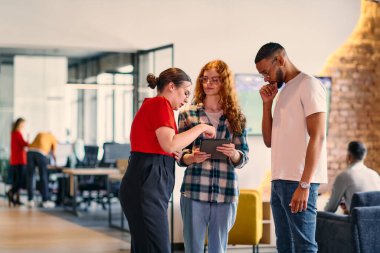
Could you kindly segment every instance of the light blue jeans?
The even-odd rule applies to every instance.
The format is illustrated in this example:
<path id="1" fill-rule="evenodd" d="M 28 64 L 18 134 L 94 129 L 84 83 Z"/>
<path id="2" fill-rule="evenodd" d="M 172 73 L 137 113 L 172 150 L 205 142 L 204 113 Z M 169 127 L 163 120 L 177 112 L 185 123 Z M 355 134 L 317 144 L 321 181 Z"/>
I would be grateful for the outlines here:
<path id="1" fill-rule="evenodd" d="M 283 180 L 273 180 L 271 188 L 271 206 L 275 225 L 276 241 L 278 253 L 316 253 L 318 250 L 317 244 L 315 240 L 316 220 L 316 203 L 317 201 L 319 184 L 311 184 L 309 194 L 307 210 L 302 212 L 292 213 L 289 205 L 291 201 L 294 192 L 298 186 L 300 182 Z"/>
<path id="2" fill-rule="evenodd" d="M 185 250 L 186 253 L 203 253 L 204 251 L 205 235 L 208 227 L 208 253 L 225 253 L 227 248 L 228 233 L 235 221 L 237 208 L 237 203 L 214 203 L 197 201 L 181 196 L 180 203 L 183 222 L 183 230 Z"/>

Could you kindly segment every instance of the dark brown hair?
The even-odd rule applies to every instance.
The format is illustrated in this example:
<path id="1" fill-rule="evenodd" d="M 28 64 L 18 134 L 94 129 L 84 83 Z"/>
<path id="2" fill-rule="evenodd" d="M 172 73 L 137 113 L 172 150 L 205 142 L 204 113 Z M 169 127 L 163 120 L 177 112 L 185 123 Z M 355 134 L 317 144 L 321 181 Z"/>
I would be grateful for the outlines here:
<path id="1" fill-rule="evenodd" d="M 25 119 L 21 118 L 18 118 L 12 125 L 12 132 L 16 131 L 21 123 L 25 122 Z"/>
<path id="2" fill-rule="evenodd" d="M 178 68 L 173 67 L 165 70 L 157 77 L 153 74 L 152 73 L 148 74 L 146 79 L 148 83 L 148 86 L 153 89 L 157 87 L 158 92 L 162 92 L 164 90 L 165 86 L 171 82 L 173 82 L 174 83 L 176 87 L 180 87 L 184 81 L 192 82 L 189 76 L 182 70 Z"/>

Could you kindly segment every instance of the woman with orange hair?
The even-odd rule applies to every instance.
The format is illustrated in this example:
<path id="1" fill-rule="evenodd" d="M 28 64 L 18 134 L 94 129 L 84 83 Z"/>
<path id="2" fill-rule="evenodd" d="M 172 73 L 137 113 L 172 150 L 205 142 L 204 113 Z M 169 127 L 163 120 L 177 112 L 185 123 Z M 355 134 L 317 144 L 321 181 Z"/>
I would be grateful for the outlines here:
<path id="1" fill-rule="evenodd" d="M 238 197 L 239 194 L 236 169 L 242 168 L 248 161 L 248 147 L 246 137 L 246 120 L 239 107 L 232 74 L 227 64 L 219 59 L 208 63 L 202 68 L 197 79 L 192 105 L 179 113 L 179 132 L 183 132 L 201 123 L 211 124 L 216 128 L 216 139 L 227 139 L 231 143 L 220 146 L 215 149 L 224 154 L 226 159 L 211 159 L 211 155 L 199 150 L 203 138 L 201 134 L 195 141 L 183 150 L 183 154 L 179 162 L 180 166 L 187 166 L 181 188 L 181 210 L 184 226 L 184 235 L 185 253 L 198 253 L 203 252 L 206 230 L 208 229 L 209 253 L 226 252 L 228 233 L 235 221 Z"/>

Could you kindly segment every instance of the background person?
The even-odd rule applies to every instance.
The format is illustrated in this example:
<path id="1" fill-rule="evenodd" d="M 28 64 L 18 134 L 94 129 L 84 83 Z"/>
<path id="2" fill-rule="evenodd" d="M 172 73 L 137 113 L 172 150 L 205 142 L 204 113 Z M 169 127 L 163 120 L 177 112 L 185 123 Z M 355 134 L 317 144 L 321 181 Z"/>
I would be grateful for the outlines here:
<path id="1" fill-rule="evenodd" d="M 324 209 L 329 212 L 335 212 L 343 199 L 344 205 L 343 209 L 346 213 L 350 210 L 351 202 L 353 194 L 357 192 L 374 191 L 380 191 L 380 178 L 377 172 L 365 166 L 364 162 L 367 152 L 367 147 L 361 142 L 353 141 L 348 144 L 347 157 L 346 159 L 348 166 L 346 170 L 342 172 L 337 176 L 333 185 L 331 196 Z"/>
<path id="2" fill-rule="evenodd" d="M 157 86 L 157 96 L 152 98 L 146 98 L 137 113 L 132 124 L 130 137 L 131 145 L 131 154 L 128 166 L 120 187 L 119 196 L 123 211 L 128 221 L 131 235 L 131 253 L 167 253 L 171 252 L 169 236 L 169 228 L 167 214 L 168 203 L 174 186 L 174 175 L 175 161 L 173 153 L 180 150 L 191 143 L 198 136 L 203 133 L 210 138 L 214 137 L 216 129 L 206 124 L 200 124 L 183 133 L 178 134 L 173 110 L 177 110 L 187 102 L 191 88 L 191 80 L 185 72 L 177 68 L 169 68 L 156 77 L 152 73 L 147 76 L 149 87 L 153 89 Z"/>
<path id="3" fill-rule="evenodd" d="M 18 118 L 12 125 L 11 137 L 10 168 L 10 172 L 12 176 L 12 185 L 11 189 L 7 193 L 9 203 L 9 207 L 11 204 L 16 205 L 21 205 L 19 191 L 23 187 L 25 187 L 25 177 L 27 160 L 26 155 L 26 147 L 28 146 L 28 142 L 24 140 L 22 132 L 25 126 L 25 120 L 22 118 Z"/>
<path id="4" fill-rule="evenodd" d="M 48 187 L 48 171 L 49 157 L 52 156 L 53 160 L 56 161 L 55 153 L 57 144 L 57 141 L 53 134 L 49 132 L 40 132 L 29 146 L 29 150 L 27 154 L 27 181 L 28 203 L 28 207 L 33 207 L 34 203 L 33 198 L 34 198 L 35 180 L 35 167 L 38 167 L 39 173 L 40 186 L 40 190 L 42 197 L 42 207 L 47 208 L 51 208 L 56 205 L 50 201 L 50 195 Z"/>
<path id="5" fill-rule="evenodd" d="M 199 151 L 200 144 L 204 136 L 201 135 L 183 151 L 181 166 L 187 166 L 181 188 L 181 212 L 184 225 L 183 229 L 184 235 L 185 251 L 189 253 L 203 253 L 206 230 L 208 233 L 208 249 L 210 253 L 225 252 L 227 247 L 228 233 L 235 221 L 239 193 L 238 186 L 238 179 L 235 170 L 243 167 L 248 162 L 248 146 L 246 138 L 246 120 L 241 111 L 236 94 L 231 71 L 226 63 L 220 60 L 215 60 L 206 64 L 201 70 L 197 79 L 194 97 L 194 104 L 179 113 L 179 132 L 187 131 L 197 124 L 204 123 L 212 125 L 216 131 L 216 139 L 227 139 L 232 142 L 219 147 L 216 149 L 226 155 L 228 159 L 222 160 L 210 159 L 210 155 Z"/>

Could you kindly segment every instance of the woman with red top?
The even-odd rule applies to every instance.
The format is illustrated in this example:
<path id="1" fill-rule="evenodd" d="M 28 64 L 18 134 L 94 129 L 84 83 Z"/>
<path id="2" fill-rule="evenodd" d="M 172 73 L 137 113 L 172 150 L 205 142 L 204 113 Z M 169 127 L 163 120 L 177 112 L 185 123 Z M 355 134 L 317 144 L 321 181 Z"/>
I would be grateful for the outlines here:
<path id="1" fill-rule="evenodd" d="M 145 99 L 133 121 L 130 134 L 131 152 L 128 168 L 120 186 L 119 196 L 123 211 L 128 221 L 131 235 L 131 253 L 170 253 L 169 229 L 167 215 L 168 204 L 174 185 L 174 177 L 175 159 L 181 155 L 177 152 L 187 146 L 203 133 L 206 137 L 213 138 L 215 134 L 215 128 L 206 124 L 199 124 L 188 130 L 179 134 L 177 129 L 173 110 L 177 110 L 186 103 L 190 94 L 191 80 L 185 72 L 177 68 L 169 68 L 156 77 L 152 74 L 147 75 L 147 81 L 152 89 L 157 88 L 157 96 Z"/>
<path id="2" fill-rule="evenodd" d="M 22 185 L 23 185 L 24 175 L 26 168 L 27 161 L 25 147 L 28 147 L 28 142 L 24 140 L 22 133 L 22 129 L 24 128 L 25 122 L 24 118 L 19 118 L 12 124 L 11 141 L 10 166 L 12 177 L 12 187 L 7 193 L 9 203 L 9 207 L 12 203 L 14 205 L 18 205 L 22 204 L 19 199 L 19 191 Z"/>

